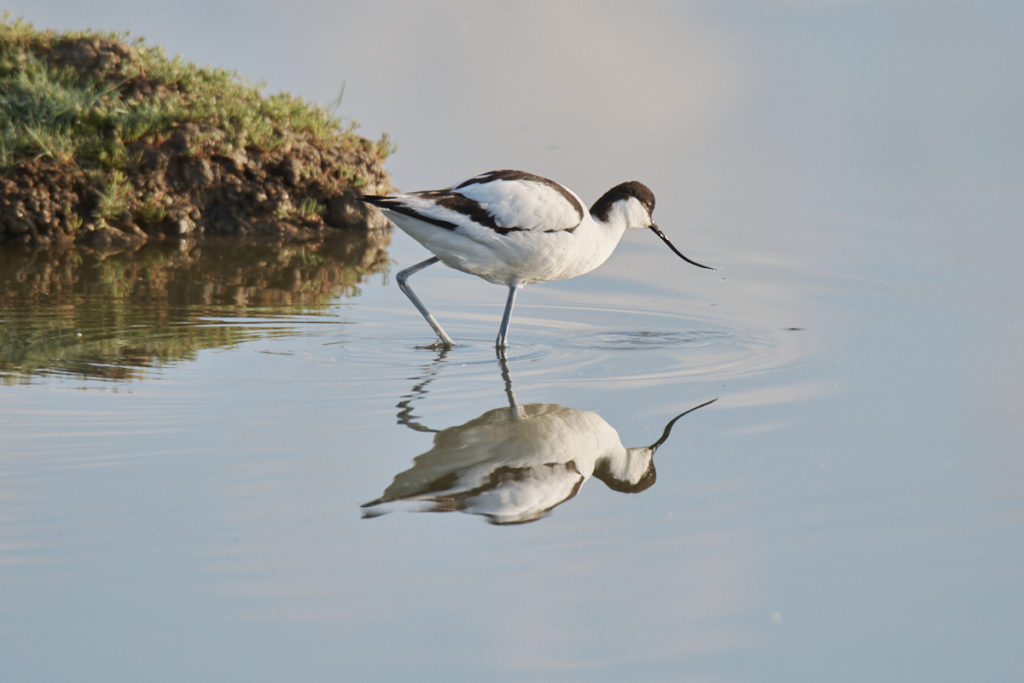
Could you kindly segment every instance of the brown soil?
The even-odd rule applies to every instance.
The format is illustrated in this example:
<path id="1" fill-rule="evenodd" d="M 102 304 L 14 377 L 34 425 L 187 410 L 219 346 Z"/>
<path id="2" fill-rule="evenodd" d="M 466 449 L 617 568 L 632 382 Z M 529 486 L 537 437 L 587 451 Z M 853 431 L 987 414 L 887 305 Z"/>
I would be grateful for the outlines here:
<path id="1" fill-rule="evenodd" d="M 146 242 L 181 236 L 220 235 L 273 240 L 314 240 L 336 229 L 384 228 L 386 219 L 357 199 L 362 194 L 385 193 L 393 189 L 376 144 L 360 139 L 322 145 L 295 131 L 281 130 L 282 144 L 272 151 L 251 148 L 224 155 L 202 142 L 212 137 L 200 124 L 188 123 L 176 126 L 159 139 L 129 143 L 129 164 L 122 170 L 134 191 L 131 209 L 118 219 L 95 220 L 103 171 L 73 164 L 61 165 L 46 159 L 27 160 L 0 173 L 0 243 L 47 247 L 77 244 L 105 251 L 135 248 Z M 57 45 L 46 57 L 56 65 L 69 65 L 88 77 L 117 78 L 124 63 L 134 58 L 134 48 L 114 41 L 91 39 Z M 135 77 L 119 86 L 122 98 L 157 96 L 166 85 Z M 337 178 L 342 167 L 363 180 L 358 188 Z M 147 207 L 140 198 L 150 197 Z"/>

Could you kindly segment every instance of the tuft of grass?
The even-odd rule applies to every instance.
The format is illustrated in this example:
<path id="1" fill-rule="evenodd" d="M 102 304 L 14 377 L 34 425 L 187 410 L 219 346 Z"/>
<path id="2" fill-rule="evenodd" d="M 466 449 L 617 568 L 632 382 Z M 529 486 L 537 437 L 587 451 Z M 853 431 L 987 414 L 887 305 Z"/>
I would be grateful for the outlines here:
<path id="1" fill-rule="evenodd" d="M 107 222 L 115 221 L 129 214 L 134 193 L 131 183 L 123 172 L 115 170 L 102 179 L 102 185 L 97 197 L 96 209 L 94 215 L 98 221 Z"/>
<path id="2" fill-rule="evenodd" d="M 322 214 L 326 209 L 326 205 L 311 197 L 306 197 L 299 205 L 297 209 L 298 215 L 304 218 Z"/>
<path id="3" fill-rule="evenodd" d="M 323 214 L 326 210 L 326 205 L 312 197 L 307 197 L 296 206 L 287 201 L 280 202 L 275 210 L 275 214 L 278 218 L 302 220 L 310 219 Z"/>
<path id="4" fill-rule="evenodd" d="M 334 175 L 346 185 L 351 187 L 360 188 L 364 186 L 368 183 L 368 179 L 358 168 L 349 166 L 341 166 L 333 170 Z"/>
<path id="5" fill-rule="evenodd" d="M 150 223 L 157 223 L 163 221 L 167 216 L 167 211 L 159 197 L 151 193 L 149 193 L 139 202 L 135 209 L 135 213 L 143 222 Z"/>
<path id="6" fill-rule="evenodd" d="M 387 159 L 389 156 L 397 151 L 397 145 L 391 141 L 387 133 L 385 131 L 376 143 L 378 153 L 382 159 Z"/>

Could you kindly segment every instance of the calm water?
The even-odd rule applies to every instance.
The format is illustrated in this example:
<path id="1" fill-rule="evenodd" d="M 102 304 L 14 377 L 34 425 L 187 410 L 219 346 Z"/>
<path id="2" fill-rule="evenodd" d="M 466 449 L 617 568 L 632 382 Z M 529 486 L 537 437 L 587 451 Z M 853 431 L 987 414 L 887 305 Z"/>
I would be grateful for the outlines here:
<path id="1" fill-rule="evenodd" d="M 504 290 L 438 266 L 416 276 L 417 290 L 460 345 L 446 354 L 427 348 L 432 333 L 393 283 L 393 273 L 425 256 L 403 233 L 359 236 L 314 248 L 180 243 L 106 259 L 71 253 L 55 262 L 20 252 L 0 253 L 0 654 L 4 681 L 300 680 L 1009 681 L 1024 678 L 1020 639 L 1024 592 L 1024 373 L 1020 218 L 1024 204 L 1021 8 L 1010 3 L 593 4 L 358 4 L 281 10 L 269 3 L 180 5 L 14 3 L 10 10 L 43 26 L 129 29 L 195 61 L 215 63 L 324 102 L 346 83 L 343 113 L 365 121 L 369 136 L 387 129 L 400 146 L 389 168 L 404 189 L 443 185 L 493 167 L 522 167 L 558 178 L 591 200 L 620 179 L 643 179 L 658 195 L 657 221 L 687 255 L 718 268 L 714 273 L 683 265 L 650 234 L 630 234 L 602 269 L 579 280 L 525 288 L 513 319 L 507 359 L 492 347 Z"/>

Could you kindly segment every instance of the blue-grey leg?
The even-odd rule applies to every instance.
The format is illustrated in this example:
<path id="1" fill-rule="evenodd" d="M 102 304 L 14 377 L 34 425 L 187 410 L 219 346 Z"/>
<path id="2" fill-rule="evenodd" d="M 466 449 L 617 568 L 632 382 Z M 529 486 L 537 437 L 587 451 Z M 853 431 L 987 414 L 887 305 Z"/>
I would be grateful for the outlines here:
<path id="1" fill-rule="evenodd" d="M 400 289 L 410 300 L 435 332 L 443 344 L 447 346 L 453 346 L 454 342 L 447 334 L 433 316 L 426 308 L 407 283 L 408 278 L 413 274 L 439 261 L 438 257 L 434 256 L 399 272 L 396 277 Z"/>
<path id="2" fill-rule="evenodd" d="M 505 388 L 507 398 L 509 403 L 509 407 L 513 410 L 513 415 L 516 415 L 516 410 L 519 405 L 514 393 L 510 372 L 504 347 L 496 347 L 496 354 Z"/>
<path id="3" fill-rule="evenodd" d="M 509 291 L 507 300 L 498 335 L 496 341 L 496 348 L 507 348 L 507 332 L 511 315 L 519 289 L 523 286 L 521 284 L 509 285 Z"/>
<path id="4" fill-rule="evenodd" d="M 496 353 L 505 387 L 506 394 L 509 405 L 509 417 L 514 420 L 523 419 L 525 416 L 525 412 L 522 406 L 518 402 L 514 393 L 510 371 L 504 347 L 496 347 Z"/>

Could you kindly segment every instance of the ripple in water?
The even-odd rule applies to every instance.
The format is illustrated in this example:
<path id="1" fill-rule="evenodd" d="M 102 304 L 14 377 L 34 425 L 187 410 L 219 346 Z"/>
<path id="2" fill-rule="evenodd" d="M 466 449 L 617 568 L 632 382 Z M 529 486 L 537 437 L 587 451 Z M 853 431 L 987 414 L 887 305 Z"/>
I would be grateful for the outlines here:
<path id="1" fill-rule="evenodd" d="M 566 383 L 615 382 L 654 383 L 675 379 L 722 381 L 755 375 L 792 365 L 808 355 L 810 335 L 795 335 L 782 326 L 771 328 L 744 320 L 729 319 L 716 308 L 713 315 L 697 316 L 650 308 L 607 306 L 524 305 L 513 320 L 507 357 L 515 366 L 517 377 L 543 376 L 545 382 Z M 418 316 L 403 309 L 386 312 L 387 322 L 374 320 L 364 329 L 354 324 L 351 336 L 336 341 L 351 364 L 363 370 L 354 374 L 371 378 L 389 366 L 405 366 L 411 353 L 438 355 L 429 328 Z M 458 345 L 445 354 L 446 362 L 463 367 L 462 376 L 492 375 L 495 355 L 493 338 L 501 313 L 491 304 L 468 304 L 457 309 L 445 308 L 437 312 Z"/>
<path id="2" fill-rule="evenodd" d="M 569 344 L 577 347 L 610 350 L 661 349 L 684 345 L 691 346 L 706 346 L 728 338 L 730 334 L 724 331 L 702 330 L 687 332 L 641 330 L 636 332 L 599 332 L 576 335 L 568 339 Z"/>

